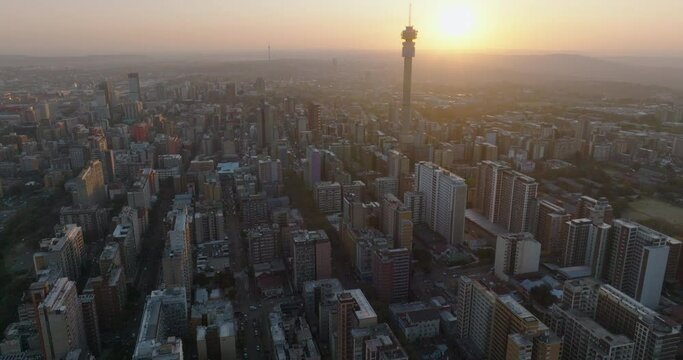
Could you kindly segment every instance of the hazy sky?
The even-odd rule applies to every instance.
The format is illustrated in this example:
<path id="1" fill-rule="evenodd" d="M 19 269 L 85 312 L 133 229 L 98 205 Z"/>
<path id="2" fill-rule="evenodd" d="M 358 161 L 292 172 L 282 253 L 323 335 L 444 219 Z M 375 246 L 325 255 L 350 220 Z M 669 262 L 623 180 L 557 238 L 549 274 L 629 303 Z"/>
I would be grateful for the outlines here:
<path id="1" fill-rule="evenodd" d="M 0 54 L 67 55 L 129 53 L 181 53 L 192 52 L 215 53 L 246 50 L 265 49 L 269 41 L 276 56 L 278 49 L 400 49 L 400 32 L 407 22 L 408 0 L 0 0 L 3 16 L 0 22 Z M 417 50 L 461 50 L 474 51 L 507 50 L 540 51 L 568 51 L 616 55 L 683 55 L 683 0 L 454 0 L 415 0 L 413 22 L 418 31 Z"/>

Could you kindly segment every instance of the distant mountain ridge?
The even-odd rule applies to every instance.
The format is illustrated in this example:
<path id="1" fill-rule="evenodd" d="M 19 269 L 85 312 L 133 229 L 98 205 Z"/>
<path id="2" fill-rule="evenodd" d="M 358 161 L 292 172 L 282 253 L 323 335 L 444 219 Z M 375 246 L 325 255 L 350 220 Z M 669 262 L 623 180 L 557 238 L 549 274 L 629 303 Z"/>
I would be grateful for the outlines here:
<path id="1" fill-rule="evenodd" d="M 426 51 L 418 54 L 414 61 L 414 75 L 417 81 L 444 82 L 460 81 L 469 82 L 506 82 L 535 83 L 541 81 L 584 81 L 621 82 L 683 90 L 683 57 L 678 68 L 678 58 L 638 57 L 617 57 L 603 58 L 572 54 L 547 54 L 527 55 L 517 54 L 433 53 Z M 207 68 L 227 68 L 238 61 L 242 66 L 249 62 L 251 70 L 272 70 L 273 64 L 281 64 L 293 72 L 309 73 L 316 68 L 323 69 L 329 68 L 332 58 L 339 59 L 340 66 L 351 64 L 358 69 L 368 68 L 400 77 L 402 60 L 398 51 L 322 51 L 278 51 L 280 58 L 269 62 L 257 57 L 257 52 L 238 54 L 193 54 L 164 56 L 160 55 L 100 55 L 57 57 L 40 57 L 17 55 L 0 55 L 0 66 L 81 67 L 91 67 L 124 66 L 132 68 L 160 63 L 170 66 L 174 64 L 185 69 L 201 70 Z"/>

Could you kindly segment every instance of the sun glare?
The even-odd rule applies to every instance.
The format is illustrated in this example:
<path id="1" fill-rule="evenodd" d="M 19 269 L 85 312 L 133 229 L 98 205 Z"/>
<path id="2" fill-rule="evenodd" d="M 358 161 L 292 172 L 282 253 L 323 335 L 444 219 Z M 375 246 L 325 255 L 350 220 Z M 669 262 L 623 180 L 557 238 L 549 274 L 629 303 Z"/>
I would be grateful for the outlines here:
<path id="1" fill-rule="evenodd" d="M 475 25 L 475 17 L 471 8 L 463 5 L 458 5 L 443 9 L 439 21 L 440 30 L 443 34 L 449 37 L 458 38 L 466 36 L 470 34 Z"/>

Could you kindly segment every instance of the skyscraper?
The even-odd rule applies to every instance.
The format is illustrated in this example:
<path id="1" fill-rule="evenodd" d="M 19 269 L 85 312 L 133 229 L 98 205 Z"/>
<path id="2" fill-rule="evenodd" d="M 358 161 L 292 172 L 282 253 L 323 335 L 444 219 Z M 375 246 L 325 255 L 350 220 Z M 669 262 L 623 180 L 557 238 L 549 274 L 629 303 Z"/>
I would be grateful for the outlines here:
<path id="1" fill-rule="evenodd" d="M 129 98 L 131 102 L 141 101 L 141 95 L 140 86 L 139 73 L 128 73 L 128 80 Z"/>
<path id="2" fill-rule="evenodd" d="M 83 207 L 87 207 L 93 205 L 102 205 L 106 199 L 106 194 L 104 180 L 104 174 L 101 160 L 93 160 L 80 172 L 78 176 L 70 180 L 65 184 L 65 188 L 71 192 L 74 206 Z"/>
<path id="3" fill-rule="evenodd" d="M 188 299 L 191 297 L 192 281 L 193 270 L 192 265 L 192 258 L 190 220 L 188 216 L 188 210 L 185 208 L 173 210 L 169 215 L 172 226 L 170 231 L 168 231 L 164 253 L 162 260 L 162 273 L 164 285 L 168 288 L 175 287 L 182 287 L 186 290 Z"/>
<path id="4" fill-rule="evenodd" d="M 409 174 L 410 170 L 410 159 L 404 154 L 394 149 L 388 151 L 387 155 L 388 176 L 393 178 L 400 179 L 402 175 Z"/>
<path id="5" fill-rule="evenodd" d="M 381 207 L 382 218 L 381 221 L 381 230 L 394 240 L 394 247 L 404 247 L 411 251 L 412 247 L 413 224 L 412 219 L 412 213 L 410 209 L 403 205 L 401 201 L 392 194 L 386 194 L 383 199 Z"/>
<path id="6" fill-rule="evenodd" d="M 420 162 L 415 165 L 416 191 L 424 193 L 425 221 L 432 230 L 440 234 L 451 244 L 462 243 L 464 236 L 465 210 L 467 197 L 467 187 L 465 180 L 446 170 L 430 162 Z"/>
<path id="7" fill-rule="evenodd" d="M 292 261 L 294 285 L 298 291 L 302 291 L 304 282 L 329 278 L 331 274 L 330 242 L 324 230 L 309 231 L 305 230 L 292 232 L 293 246 L 293 259 Z"/>
<path id="8" fill-rule="evenodd" d="M 557 205 L 545 200 L 539 200 L 536 207 L 535 230 L 536 239 L 540 242 L 544 253 L 558 253 L 563 250 L 561 245 L 563 240 L 561 236 L 564 232 L 564 228 L 567 222 L 571 219 L 571 215 L 567 213 L 565 209 Z"/>
<path id="9" fill-rule="evenodd" d="M 587 258 L 589 246 L 591 242 L 591 238 L 593 234 L 593 223 L 588 219 L 574 219 L 566 223 L 567 228 L 565 242 L 565 248 L 562 260 L 562 265 L 566 267 L 575 266 L 582 266 L 589 265 L 589 262 Z"/>
<path id="10" fill-rule="evenodd" d="M 605 285 L 591 279 L 579 279 L 565 282 L 562 304 L 553 306 L 554 325 L 568 343 L 565 345 L 563 359 L 625 359 L 644 360 L 648 359 L 669 360 L 675 359 L 680 341 L 681 325 L 647 307 L 610 285 Z M 590 346 L 586 348 L 588 338 L 599 338 L 599 346 Z M 612 356 L 593 356 L 597 353 L 605 353 Z M 587 353 L 592 356 L 586 357 L 580 356 Z M 577 322 L 584 323 L 577 326 Z M 593 334 L 586 334 L 589 330 Z"/>
<path id="11" fill-rule="evenodd" d="M 337 300 L 335 326 L 336 332 L 330 335 L 335 338 L 336 360 L 349 360 L 353 358 L 353 339 L 350 332 L 354 329 L 370 327 L 377 324 L 377 315 L 363 293 L 360 289 L 353 289 L 344 291 L 336 294 Z"/>
<path id="12" fill-rule="evenodd" d="M 483 161 L 479 166 L 479 172 L 477 188 L 476 210 L 488 218 L 492 222 L 498 222 L 498 212 L 500 196 L 501 173 L 510 167 L 505 162 L 487 161 Z"/>
<path id="13" fill-rule="evenodd" d="M 167 288 L 163 290 L 154 290 L 147 298 L 141 320 L 136 344 L 132 359 L 137 360 L 143 360 L 159 358 L 174 359 L 182 359 L 182 344 L 181 337 L 186 336 L 188 331 L 188 308 L 185 288 Z M 158 357 L 161 352 L 163 357 Z"/>
<path id="14" fill-rule="evenodd" d="M 407 299 L 409 291 L 410 265 L 410 254 L 406 248 L 396 248 L 392 249 L 379 249 L 375 251 L 372 262 L 373 276 L 373 287 L 378 298 L 381 301 L 388 303 L 394 303 L 404 301 Z"/>
<path id="15" fill-rule="evenodd" d="M 610 225 L 603 223 L 597 224 L 589 219 L 581 218 L 565 222 L 562 238 L 564 242 L 564 247 L 562 259 L 562 265 L 566 267 L 573 266 L 587 266 L 591 268 L 591 274 L 598 279 L 602 278 L 607 247 Z"/>
<path id="16" fill-rule="evenodd" d="M 609 245 L 605 276 L 608 283 L 648 307 L 658 306 L 665 276 L 669 249 L 667 242 L 669 237 L 639 224 L 622 219 L 618 219 L 613 221 L 612 233 Z"/>
<path id="17" fill-rule="evenodd" d="M 466 341 L 471 341 L 475 355 L 485 358 L 488 352 L 489 341 L 496 299 L 496 295 L 477 280 L 471 279 L 466 276 L 461 276 L 458 281 L 456 314 L 458 319 L 458 327 L 456 331 L 457 337 Z"/>
<path id="18" fill-rule="evenodd" d="M 267 103 L 263 103 L 256 111 L 257 146 L 259 150 L 270 146 L 276 139 L 276 129 L 273 118 L 273 111 L 271 106 Z"/>
<path id="19" fill-rule="evenodd" d="M 321 181 L 321 177 L 322 165 L 321 154 L 319 150 L 312 145 L 307 147 L 306 154 L 306 159 L 307 163 L 304 169 L 305 176 L 304 179 L 308 187 L 314 187 L 317 183 Z"/>
<path id="20" fill-rule="evenodd" d="M 58 230 L 55 237 L 42 240 L 40 245 L 41 251 L 34 253 L 33 259 L 34 263 L 34 269 L 36 272 L 50 268 L 59 272 L 70 279 L 75 280 L 79 279 L 86 257 L 82 228 L 74 224 L 69 224 Z"/>
<path id="21" fill-rule="evenodd" d="M 87 350 L 87 342 L 81 306 L 77 293 L 76 283 L 66 278 L 60 278 L 55 282 L 54 286 L 44 300 L 38 307 L 38 314 L 44 357 L 49 360 L 65 358 L 70 351 L 78 349 Z"/>
<path id="22" fill-rule="evenodd" d="M 613 220 L 613 209 L 606 198 L 595 199 L 588 196 L 582 196 L 576 210 L 575 218 L 587 218 L 598 224 L 603 223 L 611 224 Z"/>
<path id="23" fill-rule="evenodd" d="M 596 321 L 612 332 L 625 334 L 635 341 L 634 359 L 644 360 L 649 359 L 675 359 L 679 342 L 681 326 L 670 321 L 649 308 L 629 297 L 625 294 L 608 285 L 604 285 L 598 290 L 596 313 Z"/>
<path id="24" fill-rule="evenodd" d="M 510 295 L 504 295 L 496 298 L 496 300 L 489 346 L 489 359 L 493 360 L 514 359 L 538 359 L 559 360 L 560 351 L 562 344 L 561 340 L 551 332 L 547 326 L 520 304 Z"/>
<path id="25" fill-rule="evenodd" d="M 516 171 L 508 170 L 503 171 L 500 186 L 500 200 L 496 202 L 499 204 L 498 219 L 497 223 L 509 230 L 511 232 L 526 232 L 530 230 L 530 224 L 532 209 L 532 200 L 537 198 L 538 183 L 532 178 Z"/>
<path id="26" fill-rule="evenodd" d="M 412 127 L 411 100 L 412 76 L 412 60 L 415 55 L 415 45 L 414 41 L 417 37 L 417 32 L 413 27 L 410 20 L 409 25 L 401 32 L 401 37 L 404 41 L 403 43 L 402 54 L 404 61 L 403 90 L 402 113 L 402 128 L 404 129 Z"/>
<path id="27" fill-rule="evenodd" d="M 499 235 L 497 239 L 495 257 L 495 275 L 502 279 L 507 280 L 509 276 L 514 276 L 520 274 L 529 273 L 538 271 L 540 259 L 541 244 L 535 240 L 532 234 L 528 233 L 513 233 Z"/>

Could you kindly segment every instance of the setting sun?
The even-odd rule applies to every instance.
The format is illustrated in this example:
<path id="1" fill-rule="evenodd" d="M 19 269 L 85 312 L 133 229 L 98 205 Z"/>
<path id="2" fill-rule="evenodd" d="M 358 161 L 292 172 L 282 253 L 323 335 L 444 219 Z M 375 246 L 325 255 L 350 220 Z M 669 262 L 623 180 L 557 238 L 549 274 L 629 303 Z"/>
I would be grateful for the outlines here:
<path id="1" fill-rule="evenodd" d="M 441 14 L 439 21 L 440 32 L 449 37 L 462 37 L 470 34 L 475 24 L 475 17 L 473 11 L 469 7 L 462 5 L 457 5 L 444 9 Z"/>

